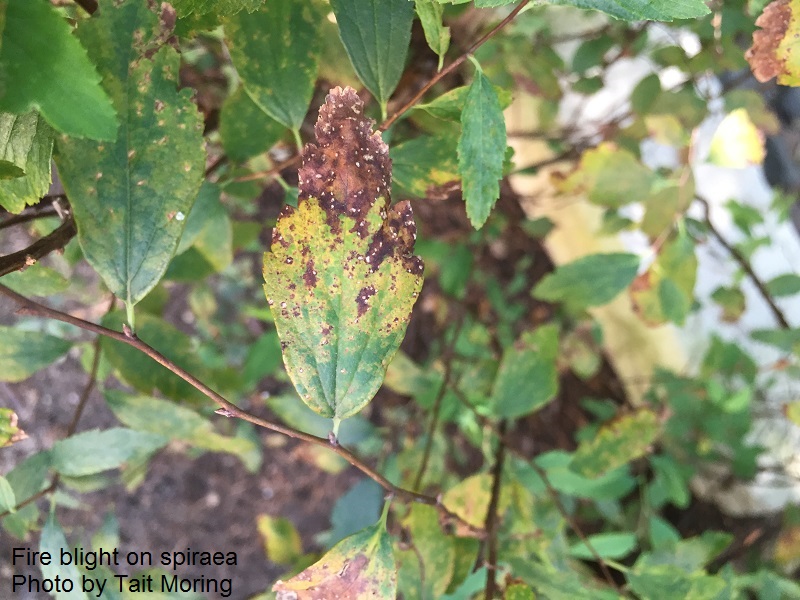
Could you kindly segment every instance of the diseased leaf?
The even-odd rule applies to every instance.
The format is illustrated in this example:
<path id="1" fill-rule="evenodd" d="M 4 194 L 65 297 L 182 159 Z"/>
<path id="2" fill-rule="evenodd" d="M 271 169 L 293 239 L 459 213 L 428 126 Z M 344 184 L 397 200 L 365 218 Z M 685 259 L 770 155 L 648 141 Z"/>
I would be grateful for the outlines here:
<path id="1" fill-rule="evenodd" d="M 618 19 L 622 19 L 627 21 L 644 20 L 671 21 L 675 19 L 688 19 L 704 16 L 710 12 L 703 0 L 546 0 L 549 4 L 564 5 L 569 5 L 584 9 L 595 9 L 606 13 Z"/>
<path id="2" fill-rule="evenodd" d="M 435 0 L 415 0 L 415 9 L 422 25 L 426 40 L 429 46 L 439 57 L 438 70 L 442 69 L 444 57 L 449 47 L 450 41 L 450 28 L 444 26 L 442 21 L 443 11 L 444 10 L 441 4 Z"/>
<path id="3" fill-rule="evenodd" d="M 578 310 L 593 306 L 598 306 L 608 303 L 632 282 L 638 269 L 639 259 L 636 255 L 624 253 L 603 253 L 586 256 L 558 267 L 555 271 L 545 276 L 534 289 L 532 293 L 535 297 L 552 302 L 564 302 L 571 310 Z"/>
<path id="4" fill-rule="evenodd" d="M 378 101 L 385 119 L 387 102 L 400 80 L 410 44 L 411 28 L 414 16 L 414 4 L 408 0 L 331 0 L 331 5 L 337 21 L 341 38 L 353 66 L 359 78 Z"/>
<path id="5" fill-rule="evenodd" d="M 486 515 L 491 498 L 492 478 L 490 473 L 480 473 L 466 478 L 448 490 L 442 498 L 442 504 L 467 523 L 478 529 L 485 525 Z"/>
<path id="6" fill-rule="evenodd" d="M 0 52 L 0 72 L 3 82 L 0 88 L 0 111 L 22 114 L 37 109 L 54 128 L 68 135 L 111 141 L 116 138 L 118 124 L 115 109 L 109 97 L 100 85 L 100 77 L 78 41 L 71 33 L 69 23 L 45 0 L 8 0 L 5 17 L 6 21 Z"/>
<path id="7" fill-rule="evenodd" d="M 661 428 L 658 417 L 652 410 L 641 409 L 633 413 L 621 416 L 601 426 L 594 438 L 582 442 L 576 451 L 570 464 L 571 469 L 582 476 L 589 477 L 598 477 L 646 454 L 661 432 Z"/>
<path id="8" fill-rule="evenodd" d="M 17 382 L 24 380 L 37 371 L 47 366 L 65 354 L 72 345 L 70 341 L 33 331 L 24 331 L 10 327 L 0 326 L 0 338 L 2 342 L 0 346 L 0 381 Z"/>
<path id="9" fill-rule="evenodd" d="M 499 181 L 502 176 L 506 147 L 506 130 L 500 102 L 491 84 L 482 72 L 478 71 L 469 89 L 461 116 L 462 132 L 458 146 L 458 160 L 467 214 L 473 227 L 478 230 L 484 225 L 499 196 Z"/>
<path id="10" fill-rule="evenodd" d="M 18 417 L 16 413 L 9 408 L 0 408 L 0 448 L 9 446 L 28 437 L 26 433 L 18 427 Z"/>
<path id="11" fill-rule="evenodd" d="M 298 0 L 268 0 L 258 11 L 251 14 L 240 12 L 225 21 L 226 42 L 234 64 L 243 82 L 245 91 L 257 106 L 273 118 L 296 132 L 304 120 L 313 93 L 317 70 L 317 34 L 315 24 L 316 18 L 309 3 Z"/>
<path id="12" fill-rule="evenodd" d="M 392 147 L 390 151 L 394 173 L 393 182 L 413 196 L 424 198 L 436 197 L 442 195 L 446 196 L 448 191 L 460 181 L 456 157 L 456 136 L 421 136 Z"/>
<path id="13" fill-rule="evenodd" d="M 259 534 L 263 537 L 266 555 L 271 562 L 289 565 L 302 555 L 302 542 L 299 534 L 291 521 L 282 517 L 273 517 L 266 514 L 262 514 L 257 517 L 256 523 Z"/>
<path id="14" fill-rule="evenodd" d="M 739 287 L 728 288 L 723 287 L 719 287 L 711 294 L 711 298 L 719 305 L 722 310 L 721 319 L 726 322 L 736 322 L 744 312 L 746 307 L 746 299 L 744 294 Z"/>
<path id="15" fill-rule="evenodd" d="M 36 204 L 49 188 L 51 181 L 51 159 L 54 135 L 53 128 L 35 111 L 20 115 L 4 112 L 0 114 L 0 205 L 12 213 L 19 213 L 28 205 Z"/>
<path id="16" fill-rule="evenodd" d="M 714 165 L 731 168 L 742 168 L 763 163 L 766 152 L 764 135 L 753 123 L 746 109 L 738 108 L 729 113 L 718 126 L 711 141 L 708 160 Z"/>
<path id="17" fill-rule="evenodd" d="M 410 204 L 406 201 L 389 208 L 390 164 L 387 147 L 378 133 L 371 133 L 370 122 L 362 116 L 363 103 L 351 88 L 334 88 L 322 106 L 315 130 L 318 143 L 305 145 L 302 166 L 299 172 L 300 194 L 298 208 L 284 207 L 273 232 L 271 251 L 264 254 L 265 291 L 281 341 L 286 368 L 302 400 L 321 416 L 334 419 L 334 431 L 341 420 L 356 413 L 370 401 L 382 383 L 386 368 L 402 340 L 411 310 L 422 284 L 423 262 L 412 254 L 416 231 Z"/>
<path id="18" fill-rule="evenodd" d="M 104 430 L 89 430 L 56 442 L 52 449 L 52 464 L 56 471 L 65 476 L 79 477 L 98 473 L 119 467 L 132 458 L 153 453 L 168 442 L 168 438 L 162 435 L 131 430 L 117 427 Z"/>
<path id="19" fill-rule="evenodd" d="M 800 44 L 797 37 L 800 32 L 800 0 L 775 0 L 766 6 L 756 21 L 756 25 L 760 28 L 753 33 L 753 43 L 745 55 L 756 79 L 761 82 L 766 82 L 776 77 L 779 84 L 795 86 L 800 85 Z"/>
<path id="20" fill-rule="evenodd" d="M 128 305 L 128 311 L 155 286 L 163 275 L 176 248 L 204 174 L 203 122 L 191 98 L 191 89 L 177 90 L 180 57 L 170 45 L 163 45 L 149 58 L 148 44 L 157 44 L 159 40 L 150 38 L 157 29 L 159 17 L 148 10 L 147 3 L 127 0 L 103 7 L 97 15 L 81 24 L 77 33 L 90 50 L 122 119 L 117 142 L 103 144 L 67 138 L 58 141 L 56 158 L 62 180 L 74 210 L 80 244 L 87 259 L 101 276 L 111 291 Z"/>
<path id="21" fill-rule="evenodd" d="M 495 380 L 491 400 L 492 413 L 496 416 L 504 418 L 517 418 L 535 411 L 554 398 L 558 390 L 558 377 L 556 361 L 559 352 L 558 337 L 559 331 L 556 325 L 550 324 L 523 333 L 515 344 L 506 349 Z"/>
<path id="22" fill-rule="evenodd" d="M 402 571 L 406 564 L 412 566 L 411 572 L 417 576 L 417 584 L 420 588 L 420 598 L 440 598 L 448 588 L 454 572 L 455 556 L 454 538 L 445 534 L 441 529 L 436 509 L 430 506 L 415 504 L 410 507 L 408 514 L 403 520 L 403 527 L 407 530 L 414 545 L 414 551 L 408 553 L 408 559 L 400 568 L 399 578 L 403 575 Z M 425 568 L 425 576 L 420 579 L 419 568 L 420 560 Z"/>
<path id="23" fill-rule="evenodd" d="M 278 581 L 271 589 L 277 593 L 277 600 L 319 600 L 331 598 L 346 598 L 354 600 L 370 600 L 380 598 L 396 598 L 397 582 L 395 561 L 390 537 L 386 530 L 384 517 L 377 523 L 339 542 L 317 562 L 298 575 L 287 581 Z"/>

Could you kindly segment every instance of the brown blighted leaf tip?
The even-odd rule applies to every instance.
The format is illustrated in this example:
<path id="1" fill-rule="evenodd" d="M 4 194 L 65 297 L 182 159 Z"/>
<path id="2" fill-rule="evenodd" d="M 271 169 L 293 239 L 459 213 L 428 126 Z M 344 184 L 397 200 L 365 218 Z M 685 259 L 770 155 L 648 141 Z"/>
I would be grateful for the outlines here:
<path id="1" fill-rule="evenodd" d="M 789 0 L 776 0 L 765 7 L 763 12 L 756 21 L 756 25 L 761 28 L 753 32 L 753 45 L 747 51 L 745 56 L 750 65 L 756 79 L 761 82 L 766 82 L 786 71 L 785 61 L 778 56 L 778 49 L 787 32 L 792 14 Z"/>
<path id="2" fill-rule="evenodd" d="M 303 163 L 299 173 L 299 199 L 317 198 L 327 215 L 327 221 L 333 233 L 338 234 L 341 228 L 339 217 L 343 215 L 352 219 L 353 224 L 347 228 L 356 232 L 363 238 L 368 236 L 365 216 L 379 198 L 384 205 L 388 205 L 390 193 L 391 165 L 388 150 L 379 133 L 372 130 L 373 121 L 363 116 L 363 103 L 353 88 L 337 88 L 331 90 L 319 112 L 319 117 L 315 127 L 317 143 L 308 143 L 303 150 Z"/>

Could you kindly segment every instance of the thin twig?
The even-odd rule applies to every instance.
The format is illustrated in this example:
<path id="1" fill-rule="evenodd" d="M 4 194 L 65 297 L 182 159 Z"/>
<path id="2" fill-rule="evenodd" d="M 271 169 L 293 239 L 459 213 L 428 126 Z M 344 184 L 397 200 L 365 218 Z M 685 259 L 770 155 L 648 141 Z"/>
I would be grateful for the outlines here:
<path id="1" fill-rule="evenodd" d="M 619 587 L 613 577 L 605 561 L 599 554 L 577 523 L 568 512 L 561 501 L 559 493 L 552 485 L 545 470 L 534 461 L 530 461 L 530 465 L 536 472 L 542 480 L 550 496 L 560 513 L 572 530 L 584 544 L 587 549 L 592 555 L 597 563 L 605 579 L 616 591 L 620 591 Z"/>
<path id="2" fill-rule="evenodd" d="M 433 440 L 439 419 L 443 397 L 450 386 L 452 375 L 452 367 L 454 355 L 454 348 L 459 336 L 464 320 L 463 312 L 457 322 L 450 342 L 444 353 L 444 375 L 442 383 L 436 395 L 432 409 L 431 419 L 428 430 L 422 460 L 416 474 L 412 490 L 419 491 L 423 477 L 427 469 L 433 444 Z"/>
<path id="3" fill-rule="evenodd" d="M 438 72 L 411 99 L 390 117 L 383 122 L 378 129 L 381 131 L 385 131 L 401 116 L 410 109 L 439 81 L 458 67 L 479 48 L 514 19 L 524 7 L 528 4 L 530 0 L 524 0 L 510 12 L 508 16 L 471 46 L 461 55 L 446 67 Z"/>
<path id="4" fill-rule="evenodd" d="M 44 207 L 40 210 L 35 210 L 27 211 L 17 215 L 14 215 L 0 222 L 0 230 L 35 220 L 46 217 L 57 216 L 58 212 L 54 206 L 50 205 Z"/>
<path id="5" fill-rule="evenodd" d="M 61 249 L 76 235 L 77 231 L 73 218 L 70 214 L 65 221 L 56 229 L 46 236 L 38 240 L 23 250 L 4 256 L 0 256 L 0 277 L 9 273 L 20 270 L 35 263 L 39 259 L 53 251 Z"/>
<path id="6" fill-rule="evenodd" d="M 710 217 L 710 205 L 707 199 L 696 194 L 695 198 L 701 203 L 704 208 L 704 222 L 713 236 L 726 250 L 734 259 L 749 277 L 771 310 L 775 318 L 782 329 L 790 329 L 791 327 L 788 321 L 783 313 L 777 305 L 769 292 L 764 282 L 759 278 L 746 258 L 739 250 L 729 243 L 714 225 Z"/>
<path id="7" fill-rule="evenodd" d="M 128 330 L 121 332 L 110 329 L 51 308 L 23 296 L 0 284 L 0 293 L 17 303 L 21 307 L 18 312 L 56 320 L 108 337 L 137 349 L 181 378 L 216 403 L 220 408 L 218 412 L 228 417 L 236 417 L 258 426 L 304 442 L 323 447 L 337 454 L 374 481 L 400 501 L 408 503 L 413 502 L 434 506 L 443 518 L 461 523 L 467 527 L 478 537 L 483 537 L 483 530 L 473 526 L 444 506 L 439 498 L 418 493 L 395 485 L 347 449 L 335 441 L 320 437 L 258 417 L 241 409 L 216 392 L 200 380 L 177 365 Z"/>
<path id="8" fill-rule="evenodd" d="M 485 542 L 487 559 L 486 564 L 487 569 L 485 591 L 485 600 L 493 600 L 497 589 L 496 578 L 496 572 L 498 557 L 498 538 L 497 534 L 499 501 L 502 484 L 502 475 L 506 451 L 505 437 L 507 428 L 507 422 L 504 418 L 498 425 L 498 444 L 495 454 L 495 459 L 492 474 L 492 489 L 485 522 L 486 538 Z"/>

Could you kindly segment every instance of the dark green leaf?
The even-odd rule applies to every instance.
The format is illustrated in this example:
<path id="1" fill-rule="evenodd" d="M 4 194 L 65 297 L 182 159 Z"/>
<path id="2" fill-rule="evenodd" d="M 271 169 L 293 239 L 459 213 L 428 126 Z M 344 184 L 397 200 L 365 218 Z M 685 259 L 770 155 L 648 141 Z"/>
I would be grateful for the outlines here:
<path id="1" fill-rule="evenodd" d="M 774 346 L 785 352 L 796 352 L 800 347 L 800 329 L 776 330 L 764 329 L 751 332 L 751 337 L 755 340 L 770 345 Z"/>
<path id="2" fill-rule="evenodd" d="M 441 70 L 444 58 L 450 43 L 450 31 L 449 27 L 445 27 L 442 22 L 443 8 L 440 3 L 435 0 L 415 0 L 415 7 L 423 28 L 426 40 L 429 46 L 439 57 L 438 69 Z"/>
<path id="3" fill-rule="evenodd" d="M 239 87 L 223 104 L 220 116 L 220 127 L 219 131 L 222 144 L 228 157 L 235 161 L 244 161 L 251 157 L 267 151 L 279 141 L 282 135 L 286 131 L 283 125 L 269 116 L 257 105 L 253 101 L 245 91 L 243 87 Z"/>
<path id="4" fill-rule="evenodd" d="M 598 306 L 608 303 L 632 282 L 638 269 L 639 259 L 636 255 L 623 253 L 611 253 L 590 255 L 560 266 L 552 273 L 545 276 L 533 290 L 533 296 L 552 302 L 564 302 L 570 309 L 577 310 L 592 306 Z"/>
<path id="5" fill-rule="evenodd" d="M 192 248 L 217 272 L 221 271 L 231 263 L 233 258 L 232 241 L 232 225 L 227 211 L 221 202 L 220 196 L 221 192 L 220 187 L 216 184 L 205 181 L 201 186 L 197 198 L 186 219 L 185 228 L 176 252 L 179 255 Z"/>
<path id="6" fill-rule="evenodd" d="M 491 398 L 492 414 L 504 418 L 517 418 L 538 410 L 554 398 L 558 390 L 558 375 L 556 367 L 556 359 L 558 355 L 558 345 L 559 331 L 556 325 L 550 324 L 523 333 L 514 345 L 506 349 L 495 380 Z"/>
<path id="7" fill-rule="evenodd" d="M 53 467 L 63 476 L 80 477 L 118 468 L 132 458 L 153 453 L 167 443 L 168 438 L 162 435 L 131 430 L 123 428 L 112 428 L 101 431 L 96 429 L 80 433 L 56 442 L 51 450 Z"/>
<path id="8" fill-rule="evenodd" d="M 725 581 L 721 578 L 706 575 L 701 572 L 688 573 L 677 567 L 670 565 L 661 565 L 643 569 L 637 569 L 626 574 L 631 588 L 640 598 L 666 600 L 712 600 L 719 597 L 718 595 L 725 587 Z"/>
<path id="9" fill-rule="evenodd" d="M 629 21 L 646 20 L 671 21 L 675 19 L 686 19 L 704 16 L 710 12 L 703 0 L 546 0 L 551 4 L 575 6 L 584 9 L 595 9 L 606 13 L 616 18 Z"/>
<path id="10" fill-rule="evenodd" d="M 3 83 L 0 87 L 0 110 L 21 114 L 36 108 L 54 128 L 68 135 L 105 140 L 115 140 L 118 124 L 114 106 L 100 85 L 100 77 L 81 46 L 72 34 L 69 25 L 47 0 L 8 0 L 6 11 L 6 24 L 0 49 L 0 73 Z"/>
<path id="11" fill-rule="evenodd" d="M 255 104 L 280 123 L 297 132 L 305 117 L 313 93 L 317 70 L 317 39 L 315 21 L 318 17 L 313 13 L 311 4 L 300 0 L 268 0 L 258 11 L 251 14 L 240 12 L 225 21 L 226 42 L 234 64 L 243 82 L 245 90 Z M 259 135 L 259 131 L 253 130 L 251 134 Z"/>
<path id="12" fill-rule="evenodd" d="M 171 46 L 165 44 L 150 59 L 144 56 L 147 44 L 158 43 L 151 39 L 140 40 L 142 32 L 156 30 L 159 19 L 143 2 L 129 0 L 108 7 L 79 26 L 78 32 L 103 76 L 115 105 L 123 117 L 117 142 L 103 144 L 64 138 L 58 142 L 57 165 L 75 214 L 81 246 L 87 259 L 103 278 L 113 293 L 127 303 L 129 312 L 156 285 L 164 273 L 175 250 L 204 174 L 203 124 L 188 88 L 178 92 L 176 87 L 180 63 L 179 56 Z"/>
<path id="13" fill-rule="evenodd" d="M 28 205 L 36 204 L 47 191 L 51 182 L 51 157 L 53 145 L 54 133 L 50 126 L 35 110 L 25 114 L 0 113 L 0 205 L 13 213 L 19 213 Z"/>
<path id="14" fill-rule="evenodd" d="M 342 41 L 346 49 L 357 75 L 377 100 L 385 117 L 387 103 L 398 83 L 405 66 L 405 60 L 410 44 L 411 27 L 414 16 L 414 4 L 409 0 L 331 0 L 331 5 L 337 20 Z"/>
<path id="15" fill-rule="evenodd" d="M 371 400 L 383 381 L 386 368 L 398 348 L 422 283 L 423 262 L 412 254 L 416 230 L 410 204 L 404 201 L 390 208 L 389 190 L 391 171 L 388 149 L 379 134 L 371 132 L 370 122 L 362 116 L 363 104 L 352 88 L 335 88 L 328 96 L 316 124 L 317 144 L 307 144 L 303 152 L 304 165 L 299 172 L 300 198 L 297 209 L 285 206 L 273 231 L 271 250 L 264 255 L 265 290 L 282 344 L 284 364 L 302 400 L 320 415 L 334 419 L 334 432 L 340 421 L 358 412 Z"/>
<path id="16" fill-rule="evenodd" d="M 47 366 L 65 354 L 72 347 L 72 342 L 34 331 L 23 331 L 10 327 L 0 326 L 0 338 L 2 342 L 0 346 L 0 381 L 15 382 L 24 380 L 37 371 Z"/>
<path id="17" fill-rule="evenodd" d="M 13 489 L 5 477 L 0 476 L 0 512 L 14 512 L 17 502 Z"/>
<path id="18" fill-rule="evenodd" d="M 570 547 L 569 552 L 571 556 L 585 560 L 596 560 L 596 554 L 602 558 L 615 559 L 619 559 L 623 558 L 632 552 L 637 547 L 637 539 L 635 534 L 629 533 L 602 533 L 588 536 L 587 541 L 578 543 Z M 590 549 L 590 545 L 594 552 Z"/>
<path id="19" fill-rule="evenodd" d="M 251 12 L 255 11 L 263 4 L 265 0 L 172 0 L 171 4 L 173 5 L 178 15 L 184 17 L 191 15 L 204 15 L 209 13 L 220 16 L 232 15 L 244 10 Z"/>
<path id="20" fill-rule="evenodd" d="M 328 545 L 332 545 L 366 527 L 373 523 L 380 517 L 384 499 L 384 490 L 371 479 L 365 478 L 360 480 L 355 484 L 337 500 L 331 512 L 330 520 L 332 528 L 325 539 Z"/>
<path id="21" fill-rule="evenodd" d="M 483 226 L 499 196 L 499 181 L 502 176 L 506 147 L 506 128 L 501 106 L 498 97 L 488 79 L 479 70 L 470 86 L 461 116 L 462 132 L 458 146 L 458 159 L 467 214 L 474 228 L 478 229 Z"/>
<path id="22" fill-rule="evenodd" d="M 781 275 L 771 280 L 766 284 L 767 290 L 773 297 L 791 296 L 800 293 L 800 276 L 792 273 Z"/>

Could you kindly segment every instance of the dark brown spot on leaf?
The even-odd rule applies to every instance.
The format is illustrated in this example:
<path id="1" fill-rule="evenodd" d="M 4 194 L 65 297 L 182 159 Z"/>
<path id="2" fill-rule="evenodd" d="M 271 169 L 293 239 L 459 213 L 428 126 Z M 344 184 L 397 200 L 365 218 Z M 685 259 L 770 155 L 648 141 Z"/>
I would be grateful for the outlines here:
<path id="1" fill-rule="evenodd" d="M 313 259 L 309 259 L 306 264 L 306 268 L 303 277 L 305 283 L 307 287 L 312 288 L 316 286 L 317 281 L 317 277 L 314 263 Z"/>
<path id="2" fill-rule="evenodd" d="M 369 308 L 369 302 L 371 297 L 375 295 L 376 291 L 374 287 L 370 285 L 362 288 L 356 298 L 356 302 L 358 306 L 358 317 L 362 316 L 366 313 Z"/>
<path id="3" fill-rule="evenodd" d="M 778 56 L 778 49 L 786 34 L 791 19 L 792 13 L 789 0 L 776 0 L 764 8 L 763 12 L 756 21 L 756 25 L 761 28 L 753 32 L 753 45 L 747 51 L 745 56 L 750 65 L 756 79 L 762 83 L 782 74 L 787 74 L 787 70 L 784 57 Z"/>

